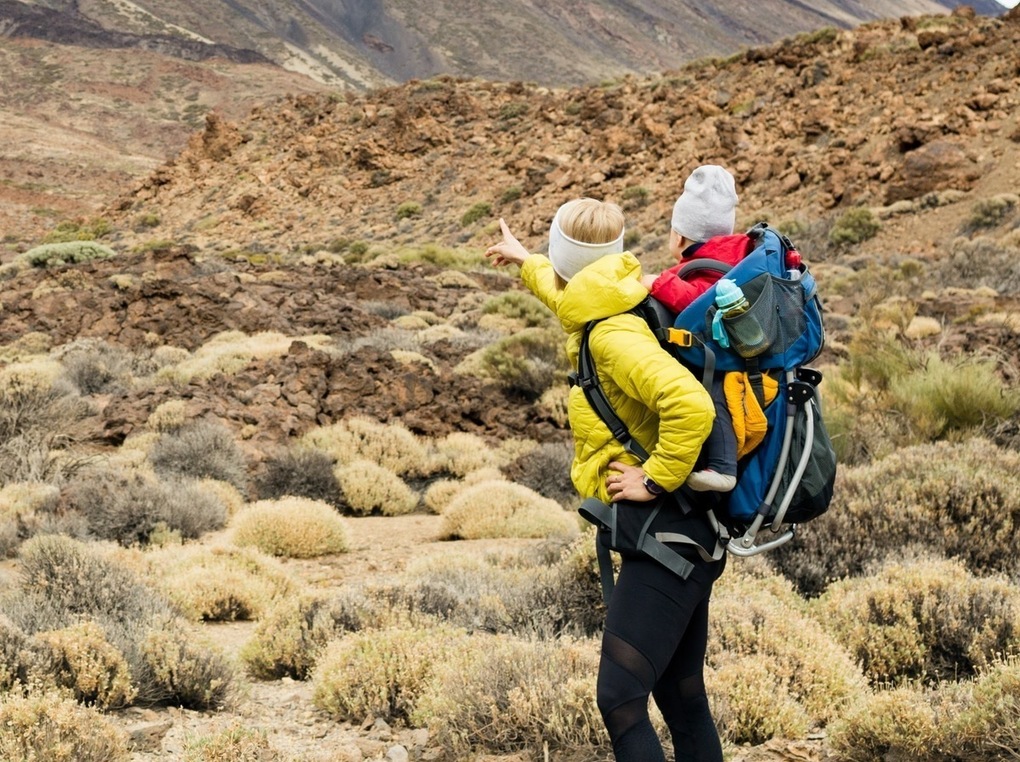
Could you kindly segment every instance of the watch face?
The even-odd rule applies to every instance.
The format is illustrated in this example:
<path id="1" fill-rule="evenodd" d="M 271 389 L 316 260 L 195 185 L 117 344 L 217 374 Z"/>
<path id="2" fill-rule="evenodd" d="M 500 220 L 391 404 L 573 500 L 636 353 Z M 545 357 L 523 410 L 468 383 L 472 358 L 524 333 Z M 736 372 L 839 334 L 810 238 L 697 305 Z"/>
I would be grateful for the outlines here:
<path id="1" fill-rule="evenodd" d="M 658 495 L 663 493 L 664 489 L 656 483 L 649 477 L 645 476 L 642 483 L 648 492 L 654 495 Z"/>

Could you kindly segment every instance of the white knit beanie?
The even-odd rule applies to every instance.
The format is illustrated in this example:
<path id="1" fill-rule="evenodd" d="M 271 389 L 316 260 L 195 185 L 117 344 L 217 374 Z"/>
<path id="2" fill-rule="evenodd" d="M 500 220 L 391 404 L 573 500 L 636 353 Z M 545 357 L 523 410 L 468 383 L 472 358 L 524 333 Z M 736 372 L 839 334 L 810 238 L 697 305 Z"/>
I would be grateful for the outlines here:
<path id="1" fill-rule="evenodd" d="M 622 228 L 620 235 L 612 242 L 595 244 L 578 241 L 566 235 L 562 230 L 559 223 L 561 212 L 572 202 L 568 202 L 559 208 L 553 220 L 550 230 L 548 256 L 555 272 L 565 281 L 568 281 L 586 266 L 596 261 L 606 254 L 621 253 L 623 249 L 624 232 Z"/>
<path id="2" fill-rule="evenodd" d="M 684 190 L 675 203 L 672 216 L 672 228 L 680 235 L 694 242 L 703 242 L 715 236 L 732 234 L 735 226 L 735 208 L 738 200 L 733 176 L 719 165 L 702 165 L 693 171 L 684 184 Z"/>

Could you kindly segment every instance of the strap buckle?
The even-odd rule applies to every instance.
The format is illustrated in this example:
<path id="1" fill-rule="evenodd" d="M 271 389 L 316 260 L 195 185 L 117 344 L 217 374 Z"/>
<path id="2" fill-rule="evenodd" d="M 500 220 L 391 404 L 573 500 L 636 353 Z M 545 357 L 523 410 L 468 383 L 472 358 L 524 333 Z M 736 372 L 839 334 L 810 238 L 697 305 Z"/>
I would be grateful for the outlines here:
<path id="1" fill-rule="evenodd" d="M 692 347 L 694 343 L 693 333 L 685 329 L 669 328 L 667 338 L 669 342 L 678 346 L 686 348 Z"/>

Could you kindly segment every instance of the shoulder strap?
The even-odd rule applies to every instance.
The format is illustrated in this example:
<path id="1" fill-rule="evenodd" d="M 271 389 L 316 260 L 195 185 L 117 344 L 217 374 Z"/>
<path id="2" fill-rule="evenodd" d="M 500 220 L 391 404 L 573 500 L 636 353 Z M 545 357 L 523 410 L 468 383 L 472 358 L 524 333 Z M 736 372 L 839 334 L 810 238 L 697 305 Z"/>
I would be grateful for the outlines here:
<path id="1" fill-rule="evenodd" d="M 591 321 L 584 328 L 581 339 L 578 358 L 578 370 L 572 381 L 579 385 L 592 408 L 609 429 L 613 436 L 623 445 L 626 450 L 643 462 L 649 458 L 649 453 L 633 438 L 625 424 L 615 412 L 599 382 L 589 347 L 589 335 L 598 321 Z"/>

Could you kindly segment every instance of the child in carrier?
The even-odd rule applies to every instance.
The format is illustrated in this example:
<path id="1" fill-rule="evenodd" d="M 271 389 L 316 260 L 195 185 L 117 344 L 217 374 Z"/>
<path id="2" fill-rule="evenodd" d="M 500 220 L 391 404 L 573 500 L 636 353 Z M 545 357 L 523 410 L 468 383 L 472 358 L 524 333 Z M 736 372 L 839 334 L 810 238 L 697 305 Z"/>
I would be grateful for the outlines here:
<path id="1" fill-rule="evenodd" d="M 740 262 L 753 248 L 752 240 L 745 234 L 733 234 L 737 196 L 734 179 L 728 171 L 717 165 L 702 165 L 693 171 L 684 184 L 684 190 L 675 203 L 671 221 L 669 251 L 678 264 L 657 275 L 646 274 L 642 279 L 650 294 L 674 313 L 679 313 L 720 279 L 724 274 L 713 267 L 698 268 L 690 264 L 700 261 L 714 261 L 730 267 Z M 736 484 L 738 453 L 745 443 L 738 443 L 722 379 L 716 379 L 710 391 L 716 406 L 716 419 L 710 436 L 703 447 L 701 458 L 685 485 L 696 491 L 729 492 Z"/>

